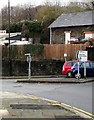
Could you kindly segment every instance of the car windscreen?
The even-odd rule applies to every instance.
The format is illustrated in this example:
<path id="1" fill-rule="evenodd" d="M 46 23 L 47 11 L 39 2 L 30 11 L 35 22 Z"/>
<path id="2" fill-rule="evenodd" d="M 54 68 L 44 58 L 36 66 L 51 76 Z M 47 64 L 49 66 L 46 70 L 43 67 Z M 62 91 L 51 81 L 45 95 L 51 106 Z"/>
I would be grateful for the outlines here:
<path id="1" fill-rule="evenodd" d="M 90 66 L 93 67 L 94 67 L 94 62 L 90 62 Z"/>
<path id="2" fill-rule="evenodd" d="M 87 66 L 85 67 L 90 67 L 90 63 L 88 62 L 84 62 L 79 65 L 82 67 Z"/>
<path id="3" fill-rule="evenodd" d="M 78 62 L 71 62 L 66 65 L 67 66 L 72 66 L 76 63 Z"/>

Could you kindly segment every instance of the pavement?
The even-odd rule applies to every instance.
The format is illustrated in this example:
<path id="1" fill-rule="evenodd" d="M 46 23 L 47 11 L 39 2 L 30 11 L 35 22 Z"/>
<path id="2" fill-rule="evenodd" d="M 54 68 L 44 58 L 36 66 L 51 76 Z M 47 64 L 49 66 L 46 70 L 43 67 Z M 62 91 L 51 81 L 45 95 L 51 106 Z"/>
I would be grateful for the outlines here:
<path id="1" fill-rule="evenodd" d="M 32 95 L 26 95 L 18 93 L 14 93 L 10 92 L 0 91 L 1 100 L 0 98 L 0 100 L 2 104 L 2 106 L 0 106 L 0 117 L 2 117 L 2 119 L 0 120 L 15 120 L 13 119 L 18 120 L 20 119 L 24 120 L 22 119 L 30 120 L 28 119 L 33 120 L 37 119 L 40 120 L 46 120 L 44 119 L 51 120 L 61 120 L 65 119 L 63 120 L 73 119 L 71 120 L 77 119 L 82 120 L 87 117 L 81 113 L 73 110 L 72 108 L 70 109 L 67 107 L 61 104 L 56 101 L 51 100 L 44 98 L 37 97 Z"/>
<path id="2" fill-rule="evenodd" d="M 60 103 L 57 101 L 52 100 L 31 95 L 28 95 L 17 93 L 8 92 L 4 91 L 0 91 L 0 104 L 1 102 L 0 111 L 0 118 L 2 118 L 2 120 L 15 120 L 13 119 L 18 120 L 20 119 L 25 120 L 23 119 L 30 120 L 35 120 L 33 119 L 44 120 L 46 119 L 51 120 L 70 120 L 68 119 L 76 120 L 74 119 L 79 120 L 77 119 L 81 120 L 85 119 L 86 120 L 90 120 L 89 115 L 87 118 L 87 115 L 80 111 L 76 109 L 76 110 L 71 106 Z M 67 78 L 64 76 L 32 76 L 30 81 L 27 76 L 16 76 L 8 77 L 3 76 L 2 79 L 15 79 L 18 81 L 16 82 L 30 83 L 34 82 L 43 83 L 84 83 L 94 81 L 94 78 L 84 78 L 79 80 L 74 78 Z"/>

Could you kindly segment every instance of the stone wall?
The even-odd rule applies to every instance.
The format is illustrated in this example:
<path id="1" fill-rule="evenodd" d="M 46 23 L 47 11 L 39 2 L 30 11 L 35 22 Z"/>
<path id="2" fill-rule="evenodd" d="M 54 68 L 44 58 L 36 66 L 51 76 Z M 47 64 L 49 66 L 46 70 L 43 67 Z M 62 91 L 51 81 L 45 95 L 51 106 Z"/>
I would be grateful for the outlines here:
<path id="1" fill-rule="evenodd" d="M 56 60 L 41 60 L 39 61 L 32 61 L 31 66 L 32 75 L 34 76 L 35 75 L 61 75 L 62 67 L 64 63 L 64 61 Z M 11 61 L 11 65 L 9 61 L 4 61 L 3 59 L 2 64 L 2 75 L 5 76 L 10 76 L 11 73 L 11 76 L 27 76 L 28 74 L 28 65 L 27 61 Z"/>
<path id="2" fill-rule="evenodd" d="M 55 44 L 65 44 L 65 37 L 64 32 L 67 31 L 71 31 L 71 37 L 78 37 L 80 40 L 85 38 L 85 34 L 83 33 L 86 31 L 94 31 L 94 26 L 79 26 L 77 27 L 73 27 L 59 28 L 53 28 L 52 31 L 52 43 Z"/>

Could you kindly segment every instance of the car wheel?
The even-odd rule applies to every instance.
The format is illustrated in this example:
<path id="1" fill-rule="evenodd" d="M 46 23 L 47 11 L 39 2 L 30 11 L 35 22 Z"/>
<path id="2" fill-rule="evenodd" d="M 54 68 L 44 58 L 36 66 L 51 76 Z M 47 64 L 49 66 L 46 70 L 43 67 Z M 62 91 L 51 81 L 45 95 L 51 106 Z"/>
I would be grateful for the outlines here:
<path id="1" fill-rule="evenodd" d="M 66 76 L 71 78 L 72 76 L 71 72 L 69 72 L 66 74 L 68 75 Z"/>
<path id="2" fill-rule="evenodd" d="M 76 79 L 80 79 L 81 78 L 81 74 L 79 72 L 79 76 L 78 73 L 75 73 L 75 77 Z"/>

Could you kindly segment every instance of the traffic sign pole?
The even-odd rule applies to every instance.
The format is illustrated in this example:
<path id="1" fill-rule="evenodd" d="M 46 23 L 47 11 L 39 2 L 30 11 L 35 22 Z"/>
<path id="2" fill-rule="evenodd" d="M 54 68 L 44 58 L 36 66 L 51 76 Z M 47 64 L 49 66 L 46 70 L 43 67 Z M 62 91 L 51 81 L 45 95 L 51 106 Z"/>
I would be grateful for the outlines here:
<path id="1" fill-rule="evenodd" d="M 28 56 L 27 57 L 27 62 L 29 63 L 28 72 L 28 79 L 31 80 L 31 63 L 32 59 L 30 53 L 28 53 L 24 55 Z"/>
<path id="2" fill-rule="evenodd" d="M 86 51 L 77 51 L 76 56 L 76 57 L 78 60 L 78 75 L 79 77 L 80 70 L 79 66 L 79 62 L 84 62 L 84 76 L 86 79 L 86 66 L 85 61 L 87 61 L 88 56 L 88 52 Z"/>
<path id="3" fill-rule="evenodd" d="M 80 71 L 79 64 L 79 60 L 78 63 L 78 81 L 79 79 L 79 75 Z"/>
<path id="4" fill-rule="evenodd" d="M 86 79 L 86 66 L 84 61 L 84 76 Z"/>
<path id="5" fill-rule="evenodd" d="M 28 75 L 30 81 L 31 78 L 31 61 L 29 61 L 29 66 Z M 30 57 L 32 56 L 28 56 Z M 31 58 L 29 58 L 29 59 L 30 59 Z"/>

